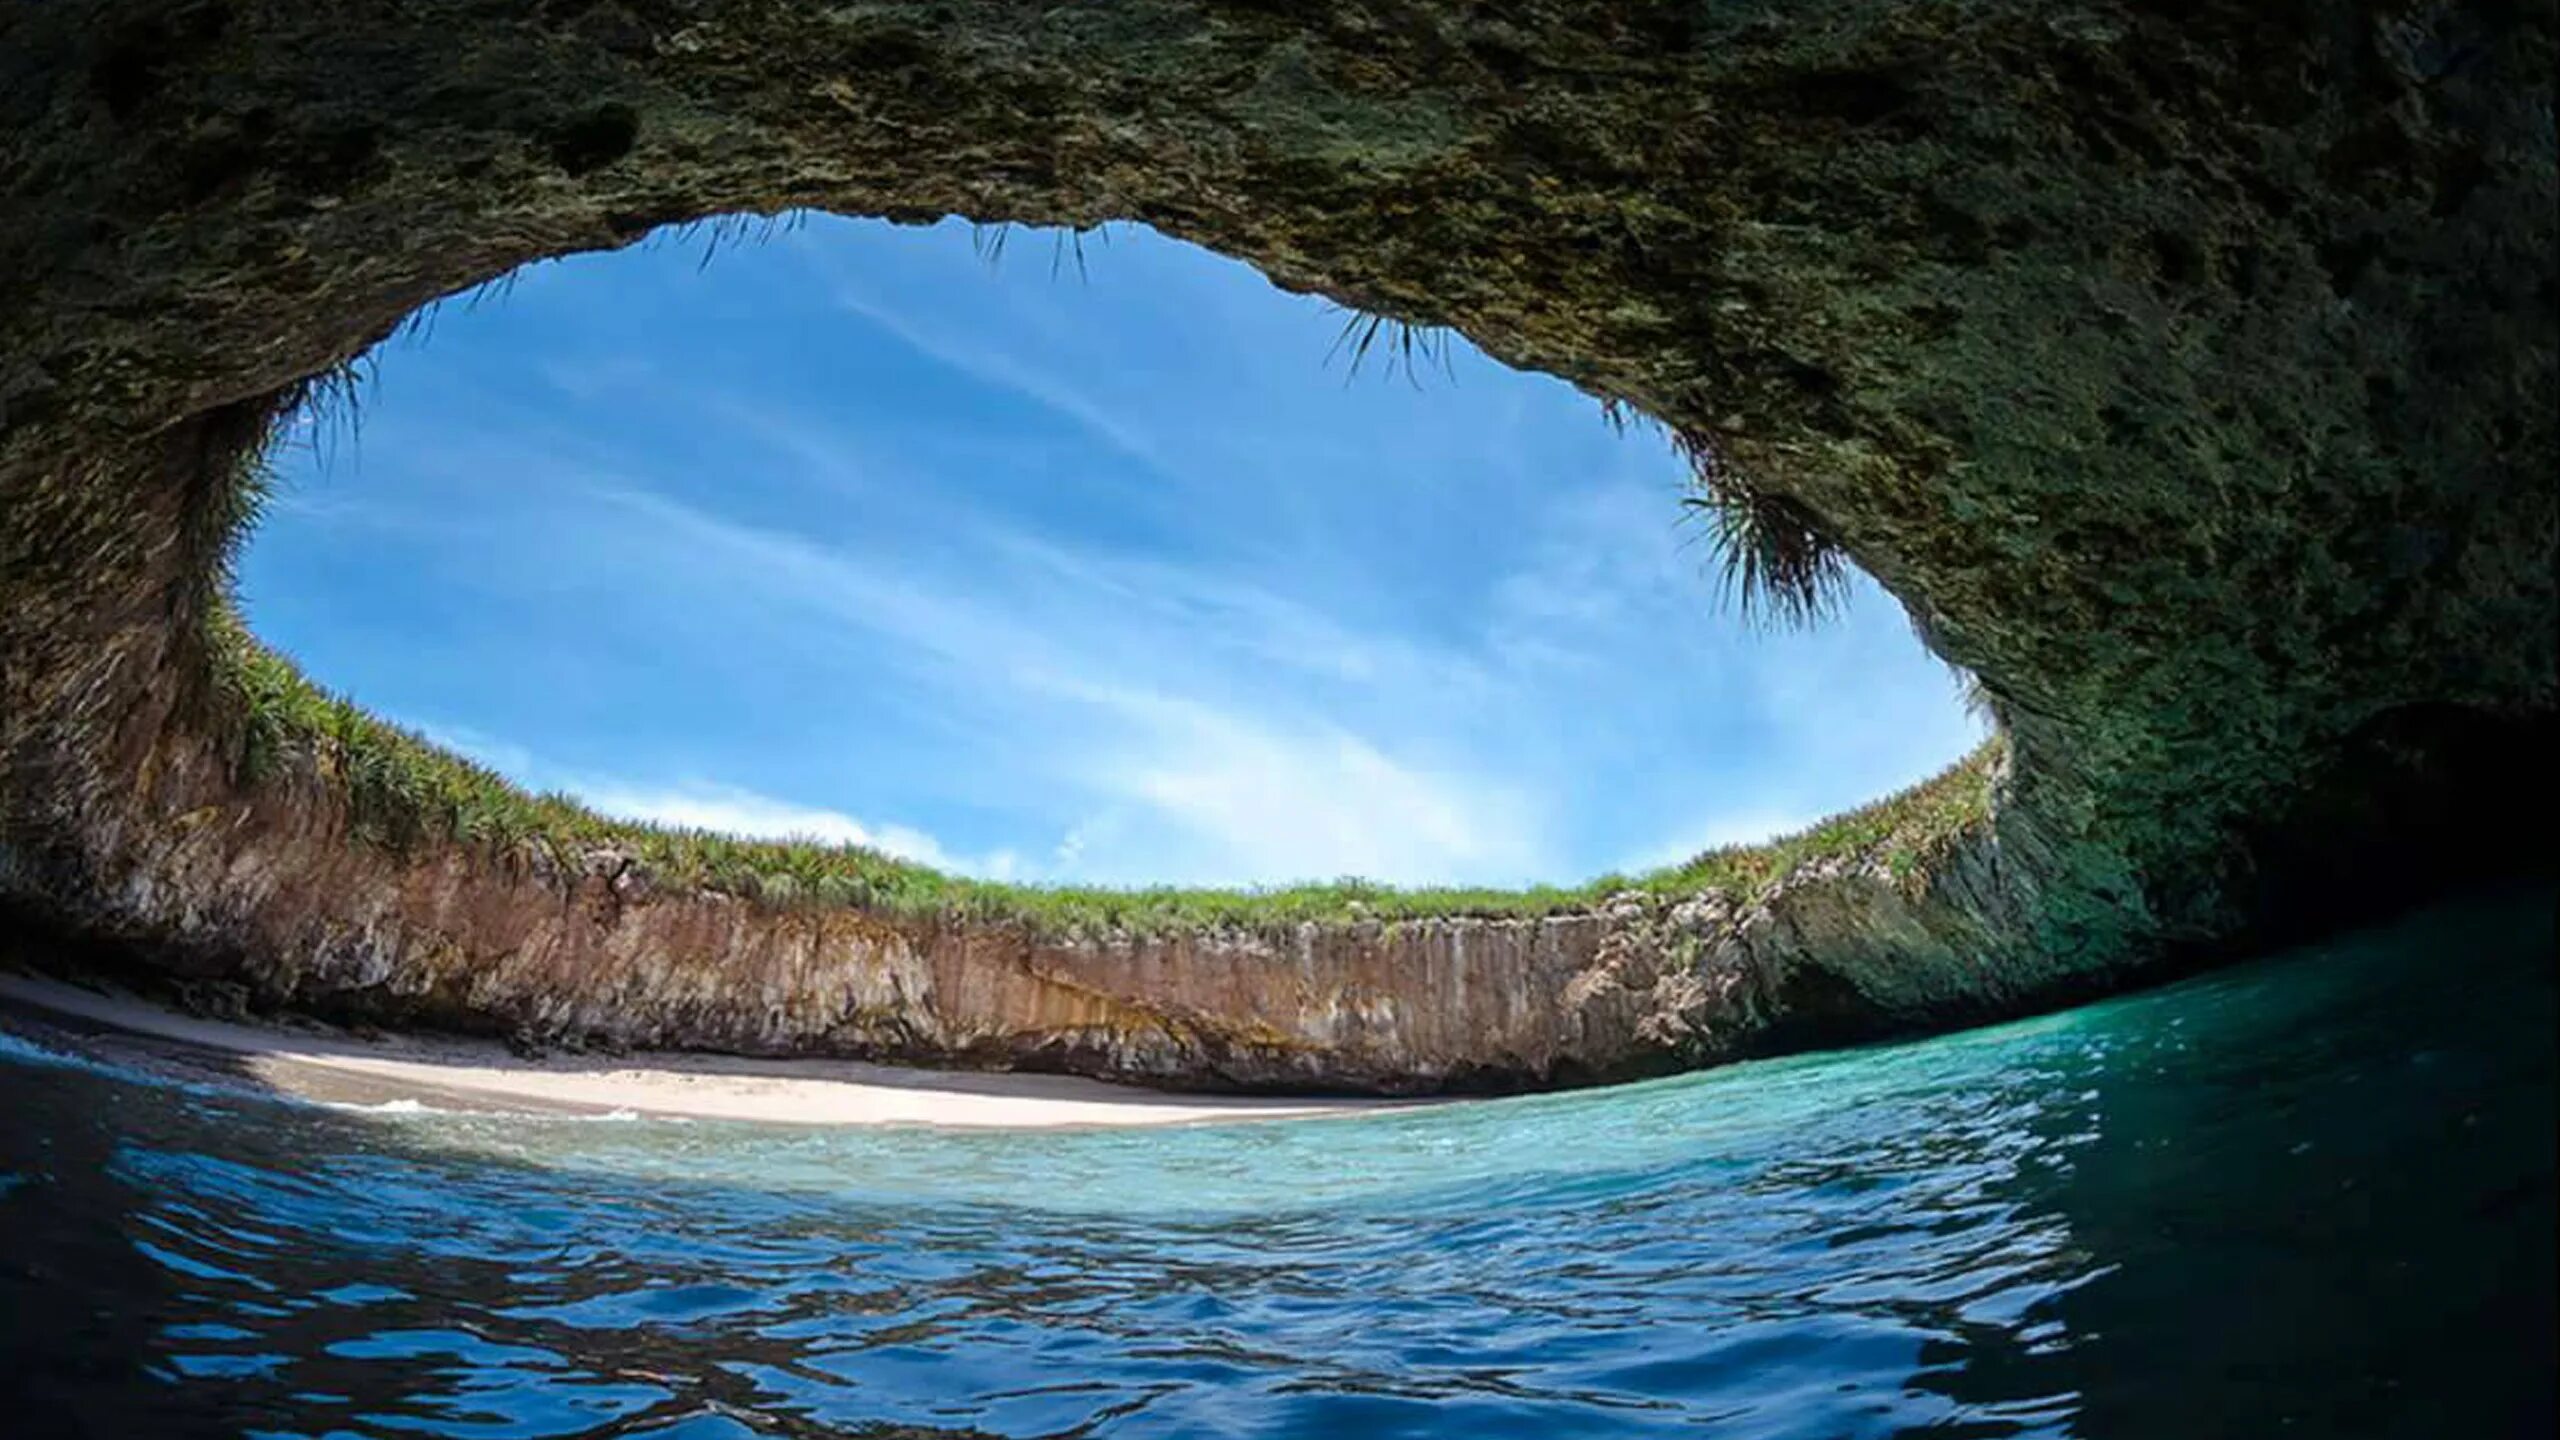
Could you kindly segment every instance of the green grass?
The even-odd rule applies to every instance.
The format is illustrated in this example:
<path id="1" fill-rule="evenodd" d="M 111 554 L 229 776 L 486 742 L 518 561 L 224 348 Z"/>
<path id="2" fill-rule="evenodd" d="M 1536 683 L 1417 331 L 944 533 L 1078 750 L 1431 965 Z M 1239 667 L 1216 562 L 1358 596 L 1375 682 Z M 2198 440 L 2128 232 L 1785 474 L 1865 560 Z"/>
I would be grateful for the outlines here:
<path id="1" fill-rule="evenodd" d="M 311 683 L 287 660 L 255 639 L 228 606 L 220 606 L 209 627 L 213 660 L 235 722 L 236 764 L 250 784 L 309 774 L 342 788 L 358 840 L 400 851 L 453 842 L 494 855 L 538 844 L 567 867 L 589 850 L 610 847 L 633 855 L 661 888 L 710 888 L 773 905 L 854 906 L 893 916 L 1020 922 L 1047 933 L 1148 933 L 1370 918 L 1389 922 L 1448 916 L 1521 917 L 1586 909 L 1623 890 L 1685 895 L 1713 887 L 1750 900 L 1806 862 L 1836 856 L 1886 855 L 1896 875 L 1909 878 L 1933 852 L 1986 812 L 1996 739 L 1932 780 L 1765 845 L 1720 848 L 1650 874 L 1600 876 L 1580 885 L 1519 889 L 1394 887 L 1357 879 L 1253 889 L 1055 887 L 1008 884 L 952 876 L 860 846 L 749 838 L 605 817 L 560 794 L 530 794 L 500 776 Z"/>

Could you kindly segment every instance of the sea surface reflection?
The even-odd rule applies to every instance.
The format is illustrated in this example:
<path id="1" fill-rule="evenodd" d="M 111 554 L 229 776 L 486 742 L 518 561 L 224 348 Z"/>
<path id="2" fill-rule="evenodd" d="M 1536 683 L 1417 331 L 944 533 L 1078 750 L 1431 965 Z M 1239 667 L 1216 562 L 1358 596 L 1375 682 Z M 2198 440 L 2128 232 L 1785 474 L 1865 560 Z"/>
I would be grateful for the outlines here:
<path id="1" fill-rule="evenodd" d="M 704 1123 L 345 1111 L 139 1077 L 92 1061 L 78 1038 L 13 1020 L 0 1050 L 0 1434 L 689 1437 L 807 1435 L 1192 1436 L 2485 1436 L 2544 1433 L 2552 1412 L 2555 1067 L 2551 895 L 2474 903 L 2152 994 L 1931 1042 L 1769 1062 L 1634 1087 L 1359 1117 L 1166 1130 L 1035 1134 L 810 1130 Z"/>

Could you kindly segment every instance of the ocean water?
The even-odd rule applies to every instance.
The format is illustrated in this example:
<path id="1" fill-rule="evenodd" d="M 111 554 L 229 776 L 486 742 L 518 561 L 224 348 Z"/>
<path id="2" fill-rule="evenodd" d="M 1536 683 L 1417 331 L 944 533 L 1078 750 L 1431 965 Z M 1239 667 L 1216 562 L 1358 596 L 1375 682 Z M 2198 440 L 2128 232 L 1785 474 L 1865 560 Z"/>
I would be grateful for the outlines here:
<path id="1" fill-rule="evenodd" d="M 37 1030 L 0 1036 L 0 1436 L 1000 1436 L 2490 1436 L 2547 1434 L 2554 1407 L 2554 898 L 2532 893 L 2470 903 L 2145 995 L 1933 1041 L 1760 1063 L 1633 1087 L 1359 1117 L 1114 1133 L 823 1132 L 726 1124 L 339 1110 L 122 1073 Z"/>

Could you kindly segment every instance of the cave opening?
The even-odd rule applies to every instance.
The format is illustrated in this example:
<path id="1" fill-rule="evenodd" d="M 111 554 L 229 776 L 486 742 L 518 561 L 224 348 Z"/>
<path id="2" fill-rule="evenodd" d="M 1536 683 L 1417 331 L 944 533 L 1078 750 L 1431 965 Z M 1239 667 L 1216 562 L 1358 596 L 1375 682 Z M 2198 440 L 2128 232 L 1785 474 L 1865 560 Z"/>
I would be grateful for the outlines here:
<path id="1" fill-rule="evenodd" d="M 1981 742 L 1987 726 L 1880 588 L 1843 567 L 1794 619 L 1758 608 L 1772 582 L 1734 572 L 1726 511 L 1702 502 L 1693 454 L 1561 382 L 1511 369 L 1461 339 L 1280 291 L 1250 268 L 1145 228 L 914 227 L 796 213 L 753 230 L 737 221 L 670 227 L 637 246 L 532 265 L 415 315 L 286 419 L 267 458 L 263 508 L 235 562 L 237 595 L 258 636 L 325 684 L 516 785 L 659 826 L 862 848 L 983 881 L 1062 885 L 1517 887 L 1588 881 L 1600 890 L 1722 847 L 1762 843 L 1929 778 Z"/>
<path id="2" fill-rule="evenodd" d="M 354 15 L 191 3 L 40 8 L 12 24 L 1 270 L 0 471 L 0 891 L 68 927 L 314 1003 L 383 1003 L 419 1019 L 977 1060 L 1014 1046 L 1101 1073 L 1174 1071 L 1200 1083 L 1426 1084 L 1486 1064 L 1526 1080 L 1741 1054 L 1789 994 L 1866 1031 L 2019 1010 L 2250 944 L 2276 914 L 2341 915 L 2334 858 L 2487 846 L 2475 807 L 2402 804 L 2442 787 L 2511 792 L 2503 767 L 2445 766 L 2479 729 L 2389 716 L 2549 716 L 2552 500 L 2551 339 L 2548 17 L 2505 13 L 2457 44 L 2397 26 L 2273 24 L 2243 5 L 2055 24 L 2008 9 L 1845 8 L 1803 27 L 1741 11 L 1665 26 L 1560 10 L 1514 21 L 1434 9 L 1385 28 L 1254 7 L 1169 5 L 1123 24 L 1076 9 L 559 6 L 503 23 L 439 6 Z M 238 473 L 280 406 L 431 302 L 538 260 L 627 246 L 664 223 L 802 208 L 916 221 L 958 215 L 1086 225 L 1126 215 L 1257 267 L 1280 287 L 1463 333 L 1491 355 L 1664 422 L 1778 594 L 1818 594 L 1847 555 L 1906 605 L 1931 650 L 1979 675 L 2003 722 L 1997 754 L 1784 843 L 1632 888 L 1392 896 L 1320 886 L 1297 899 L 1107 898 L 1028 915 L 1008 892 L 887 863 L 804 866 L 787 846 L 665 844 L 449 760 L 273 663 L 208 665 L 202 639 L 240 516 Z M 1274 990 L 1239 1001 L 1189 949 L 1235 936 L 1318 963 L 1372 1031 Z M 1479 1013 L 1477 926 L 1515 926 L 1519 1012 Z M 1375 1006 L 1383 973 L 1426 975 L 1410 1028 Z M 2445 866 L 2388 877 L 2414 902 Z M 1788 965 L 1849 981 L 1788 986 Z"/>

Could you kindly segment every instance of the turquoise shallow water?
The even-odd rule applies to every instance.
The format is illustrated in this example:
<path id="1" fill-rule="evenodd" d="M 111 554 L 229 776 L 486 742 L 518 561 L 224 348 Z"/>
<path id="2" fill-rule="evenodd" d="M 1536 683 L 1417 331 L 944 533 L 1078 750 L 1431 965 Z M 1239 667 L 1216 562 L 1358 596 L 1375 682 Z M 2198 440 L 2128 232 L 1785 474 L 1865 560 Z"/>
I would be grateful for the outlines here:
<path id="1" fill-rule="evenodd" d="M 151 1081 L 81 1063 L 69 1043 L 0 1038 L 0 1435 L 965 1436 L 2483 1436 L 2543 1434 L 2553 1414 L 2554 1018 L 2552 896 L 2477 902 L 2143 996 L 1923 1043 L 1756 1064 L 1641 1086 L 1357 1118 L 1151 1131 L 1005 1135 L 339 1111 Z"/>

